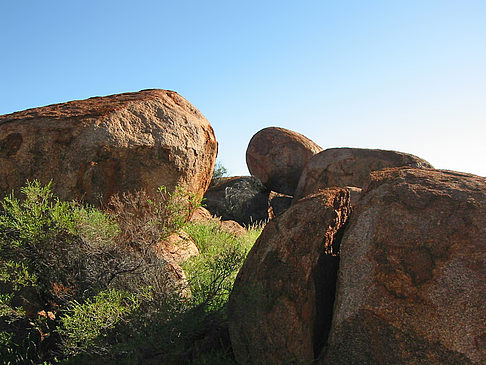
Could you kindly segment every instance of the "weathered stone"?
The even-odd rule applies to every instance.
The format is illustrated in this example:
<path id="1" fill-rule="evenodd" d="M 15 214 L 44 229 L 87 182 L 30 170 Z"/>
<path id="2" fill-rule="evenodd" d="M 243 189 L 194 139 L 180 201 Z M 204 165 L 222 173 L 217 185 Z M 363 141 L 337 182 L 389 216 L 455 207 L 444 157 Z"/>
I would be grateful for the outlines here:
<path id="1" fill-rule="evenodd" d="M 407 168 L 394 168 L 374 172 L 350 219 L 342 241 L 336 299 L 328 349 L 323 352 L 322 364 L 486 364 L 485 322 L 486 317 L 486 178 L 457 172 Z"/>
<path id="2" fill-rule="evenodd" d="M 179 233 L 174 233 L 162 241 L 158 243 L 157 248 L 158 250 L 162 251 L 163 255 L 172 257 L 176 261 L 174 262 L 180 263 L 185 261 L 191 257 L 199 255 L 199 250 L 190 236 L 184 231 L 180 231 Z"/>
<path id="3" fill-rule="evenodd" d="M 295 201 L 310 194 L 317 192 L 318 190 L 330 187 L 341 187 L 352 186 L 361 188 L 367 180 L 371 172 L 385 168 L 407 166 L 421 168 L 433 168 L 428 162 L 413 155 L 394 151 L 370 149 L 350 148 L 331 148 L 323 151 L 312 157 L 303 171 L 297 186 L 294 196 Z"/>
<path id="4" fill-rule="evenodd" d="M 291 206 L 293 197 L 288 195 L 279 193 L 272 191 L 269 196 L 269 219 L 272 219 L 282 214 Z"/>
<path id="5" fill-rule="evenodd" d="M 319 352 L 325 342 L 331 321 L 338 259 L 332 252 L 337 249 L 336 245 L 342 228 L 349 214 L 349 193 L 344 189 L 335 188 L 325 190 L 316 195 L 303 199 L 280 216 L 270 221 L 251 250 L 237 278 L 230 298 L 228 315 L 231 340 L 237 361 L 243 364 L 309 364 Z"/>
<path id="6" fill-rule="evenodd" d="M 88 202 L 98 204 L 118 192 L 146 189 L 149 193 L 164 184 L 172 191 L 178 184 L 202 197 L 209 185 L 215 162 L 217 145 L 212 128 L 206 118 L 186 100 L 173 91 L 159 90 L 145 90 L 139 92 L 92 98 L 37 108 L 0 116 L 0 194 L 5 194 L 24 185 L 27 180 L 37 179 L 46 185 L 52 178 L 54 192 L 62 199 L 83 199 Z"/>
<path id="7" fill-rule="evenodd" d="M 205 222 L 210 221 L 214 218 L 213 217 L 209 211 L 205 208 L 201 206 L 195 210 L 190 219 L 191 222 Z"/>
<path id="8" fill-rule="evenodd" d="M 223 220 L 225 221 L 220 221 L 220 226 L 223 231 L 230 233 L 236 236 L 240 236 L 244 235 L 248 232 L 246 228 L 242 226 L 237 222 L 233 220 Z"/>
<path id="9" fill-rule="evenodd" d="M 233 220 L 242 225 L 248 226 L 254 223 L 262 222 L 268 220 L 268 200 L 269 192 L 261 183 L 257 178 L 250 176 L 238 176 L 240 177 L 219 178 L 217 183 L 210 186 L 204 197 L 203 203 L 212 215 L 219 217 L 223 220 Z"/>
<path id="10" fill-rule="evenodd" d="M 248 168 L 251 174 L 256 177 L 270 190 L 289 195 L 293 195 L 298 183 L 301 174 L 305 166 L 312 156 L 323 149 L 309 139 L 302 135 L 293 131 L 282 128 L 270 127 L 261 130 L 253 136 L 249 143 L 246 153 L 246 160 Z"/>
<path id="11" fill-rule="evenodd" d="M 350 195 L 350 198 L 351 206 L 354 206 L 359 200 L 361 196 L 362 190 L 362 189 L 357 187 L 351 186 L 346 186 L 345 188 L 349 191 Z"/>

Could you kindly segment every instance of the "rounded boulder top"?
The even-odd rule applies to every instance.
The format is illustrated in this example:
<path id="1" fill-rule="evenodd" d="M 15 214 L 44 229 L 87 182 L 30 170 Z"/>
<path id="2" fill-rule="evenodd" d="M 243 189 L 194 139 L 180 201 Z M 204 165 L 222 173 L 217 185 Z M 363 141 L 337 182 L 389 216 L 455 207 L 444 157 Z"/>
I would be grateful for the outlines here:
<path id="1" fill-rule="evenodd" d="M 289 195 L 293 195 L 298 183 L 301 174 L 305 166 L 312 156 L 321 151 L 322 148 L 306 137 L 296 132 L 282 128 L 276 127 L 269 127 L 261 130 L 252 137 L 249 143 L 246 153 L 246 160 L 248 168 L 251 174 L 256 177 L 270 190 Z"/>
<path id="2" fill-rule="evenodd" d="M 217 144 L 211 124 L 193 105 L 174 91 L 152 89 L 68 102 L 41 107 L 0 116 L 0 191 L 7 192 L 19 189 L 28 180 L 36 179 L 45 184 L 52 180 L 54 192 L 62 199 L 81 199 L 94 204 L 106 202 L 109 197 L 116 193 L 143 189 L 150 193 L 162 185 L 172 190 L 179 185 L 201 197 L 209 186 L 217 152 Z"/>

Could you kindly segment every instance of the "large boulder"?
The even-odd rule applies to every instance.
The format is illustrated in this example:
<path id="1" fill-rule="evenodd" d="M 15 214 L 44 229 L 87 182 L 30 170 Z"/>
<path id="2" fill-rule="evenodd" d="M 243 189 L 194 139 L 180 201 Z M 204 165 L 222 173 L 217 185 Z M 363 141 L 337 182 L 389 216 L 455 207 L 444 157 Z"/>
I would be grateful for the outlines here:
<path id="1" fill-rule="evenodd" d="M 335 306 L 328 348 L 323 353 L 322 364 L 486 364 L 486 339 L 485 335 L 486 309 L 486 178 L 457 172 L 407 168 L 393 168 L 371 173 L 371 181 L 367 186 L 350 219 L 341 243 L 340 263 Z"/>
<path id="2" fill-rule="evenodd" d="M 110 196 L 119 192 L 144 189 L 150 192 L 163 184 L 173 191 L 176 185 L 181 185 L 189 191 L 202 196 L 209 186 L 217 152 L 217 145 L 213 131 L 207 119 L 193 106 L 176 92 L 164 90 L 145 90 L 139 92 L 92 98 L 37 108 L 0 116 L 0 194 L 16 190 L 30 180 L 37 179 L 46 185 L 52 178 L 54 192 L 63 199 L 81 199 L 96 204 L 107 201 Z"/>
<path id="3" fill-rule="evenodd" d="M 248 168 L 251 174 L 256 177 L 270 190 L 284 194 L 293 195 L 298 183 L 301 174 L 305 166 L 312 156 L 323 149 L 309 139 L 302 135 L 293 131 L 282 128 L 270 127 L 261 130 L 253 136 L 249 143 L 246 153 L 246 160 Z"/>
<path id="4" fill-rule="evenodd" d="M 413 155 L 394 151 L 371 149 L 349 148 L 334 148 L 325 150 L 312 157 L 302 173 L 295 192 L 294 197 L 295 201 L 307 195 L 312 194 L 321 189 L 334 186 L 339 187 L 351 186 L 361 188 L 367 180 L 371 172 L 385 168 L 407 166 L 421 168 L 433 168 L 428 162 Z"/>
<path id="5" fill-rule="evenodd" d="M 203 203 L 212 215 L 219 217 L 223 220 L 233 220 L 242 225 L 248 226 L 252 224 L 266 221 L 268 218 L 268 202 L 269 192 L 258 179 L 252 176 L 238 176 L 234 177 L 221 178 L 212 184 L 204 196 Z"/>
<path id="6" fill-rule="evenodd" d="M 349 192 L 344 189 L 334 188 L 325 190 L 316 195 L 303 199 L 280 216 L 270 221 L 266 226 L 250 252 L 238 275 L 230 298 L 228 312 L 231 341 L 237 361 L 243 364 L 310 364 L 324 344 L 330 327 L 338 265 L 337 254 L 340 234 L 349 214 Z"/>

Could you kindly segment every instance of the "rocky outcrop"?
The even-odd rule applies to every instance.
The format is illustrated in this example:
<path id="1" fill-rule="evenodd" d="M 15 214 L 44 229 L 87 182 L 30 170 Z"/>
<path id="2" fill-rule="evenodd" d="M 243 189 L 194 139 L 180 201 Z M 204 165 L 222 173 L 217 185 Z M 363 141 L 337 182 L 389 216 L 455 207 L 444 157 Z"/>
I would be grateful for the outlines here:
<path id="1" fill-rule="evenodd" d="M 88 202 L 98 204 L 118 192 L 146 189 L 149 193 L 163 184 L 171 190 L 178 184 L 190 191 L 202 196 L 209 186 L 216 156 L 217 145 L 213 131 L 207 119 L 191 104 L 175 92 L 164 90 L 145 90 L 139 92 L 100 97 L 37 108 L 0 116 L 0 195 L 23 186 L 27 180 L 37 179 L 46 185 L 52 178 L 54 192 L 62 199 L 83 199 Z"/>
<path id="2" fill-rule="evenodd" d="M 321 364 L 484 364 L 486 360 L 485 328 L 486 314 L 486 178 L 457 172 L 407 168 L 395 168 L 373 172 L 361 198 L 350 219 L 342 241 L 336 300 L 329 344 L 321 360 Z"/>
<path id="3" fill-rule="evenodd" d="M 267 221 L 268 217 L 268 200 L 269 192 L 256 177 L 249 176 L 236 176 L 238 177 L 220 178 L 216 183 L 212 184 L 204 196 L 203 204 L 212 214 L 224 220 L 233 220 L 242 225 L 248 226 L 254 223 Z"/>
<path id="4" fill-rule="evenodd" d="M 284 213 L 267 224 L 248 256 L 237 277 L 229 303 L 229 325 L 231 340 L 236 358 L 241 364 L 309 364 L 319 352 L 325 342 L 331 321 L 332 309 L 337 271 L 337 260 L 336 253 L 341 230 L 349 214 L 349 193 L 344 189 L 326 189 L 316 195 L 302 200 Z"/>
<path id="5" fill-rule="evenodd" d="M 256 177 L 270 190 L 285 194 L 292 195 L 296 188 L 303 169 L 312 156 L 323 149 L 316 144 L 301 134 L 282 128 L 270 127 L 262 130 L 255 134 L 250 141 L 246 153 L 246 160 L 248 168 L 251 174 Z"/>
<path id="6" fill-rule="evenodd" d="M 294 196 L 295 201 L 307 195 L 315 193 L 320 189 L 331 187 L 341 187 L 352 186 L 361 188 L 367 180 L 371 172 L 385 168 L 407 166 L 421 168 L 433 168 L 428 162 L 413 155 L 394 151 L 370 149 L 350 148 L 331 148 L 323 151 L 312 157 L 303 171 L 297 186 Z"/>

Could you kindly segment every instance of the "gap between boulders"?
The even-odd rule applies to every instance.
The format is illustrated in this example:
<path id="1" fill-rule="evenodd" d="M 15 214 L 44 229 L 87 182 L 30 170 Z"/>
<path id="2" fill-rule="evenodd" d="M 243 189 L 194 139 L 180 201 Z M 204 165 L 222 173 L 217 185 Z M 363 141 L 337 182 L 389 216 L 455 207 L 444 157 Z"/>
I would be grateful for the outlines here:
<path id="1" fill-rule="evenodd" d="M 316 270 L 314 274 L 316 316 L 313 331 L 313 340 L 314 357 L 318 358 L 321 353 L 323 348 L 327 345 L 327 341 L 330 333 L 333 316 L 333 310 L 336 293 L 336 289 L 340 259 L 340 246 L 349 218 L 345 222 L 339 229 L 334 237 L 330 247 L 324 250 L 319 258 L 316 266 Z M 326 242 L 324 238 L 323 244 Z"/>

